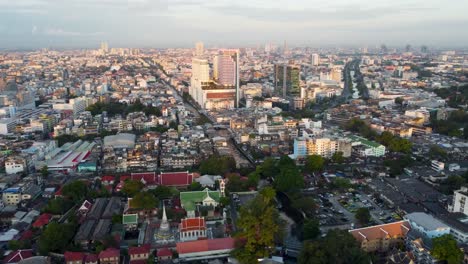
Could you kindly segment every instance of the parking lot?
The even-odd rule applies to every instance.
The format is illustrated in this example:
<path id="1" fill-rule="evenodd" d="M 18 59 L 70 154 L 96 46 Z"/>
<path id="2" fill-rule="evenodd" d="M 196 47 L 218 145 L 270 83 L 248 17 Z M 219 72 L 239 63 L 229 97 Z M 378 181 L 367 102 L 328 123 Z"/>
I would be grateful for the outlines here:
<path id="1" fill-rule="evenodd" d="M 400 220 L 398 216 L 385 206 L 382 202 L 378 200 L 370 194 L 367 194 L 361 191 L 356 192 L 319 194 L 317 199 L 316 199 L 320 206 L 319 212 L 317 216 L 322 227 L 325 230 L 332 228 L 340 228 L 345 229 L 350 228 L 354 228 L 357 222 L 355 218 L 355 213 L 360 207 L 368 208 L 372 219 L 370 224 L 381 224 Z"/>

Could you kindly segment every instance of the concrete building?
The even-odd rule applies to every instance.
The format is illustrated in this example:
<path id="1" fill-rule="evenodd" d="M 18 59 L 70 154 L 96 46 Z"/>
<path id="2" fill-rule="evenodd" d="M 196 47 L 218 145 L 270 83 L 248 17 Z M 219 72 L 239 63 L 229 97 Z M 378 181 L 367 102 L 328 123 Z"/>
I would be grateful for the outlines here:
<path id="1" fill-rule="evenodd" d="M 195 101 L 199 102 L 201 100 L 202 92 L 202 84 L 208 82 L 209 82 L 210 78 L 209 69 L 209 65 L 207 60 L 199 59 L 196 58 L 192 59 L 192 69 L 191 84 L 189 88 L 189 93 Z"/>
<path id="2" fill-rule="evenodd" d="M 240 97 L 239 90 L 239 50 L 232 49 L 230 50 L 221 50 L 219 54 L 215 56 L 214 61 L 214 66 L 215 70 L 213 71 L 214 79 L 216 83 L 222 86 L 232 87 L 235 91 L 235 107 L 239 107 L 239 101 Z"/>
<path id="3" fill-rule="evenodd" d="M 366 252 L 385 252 L 392 248 L 396 247 L 398 244 L 402 244 L 411 227 L 408 221 L 401 221 L 397 222 L 362 228 L 350 230 L 349 231 L 360 244 L 362 250 Z"/>
<path id="4" fill-rule="evenodd" d="M 319 54 L 312 54 L 311 61 L 312 66 L 318 66 L 320 62 L 320 58 Z"/>
<path id="5" fill-rule="evenodd" d="M 450 208 L 452 212 L 457 212 L 462 213 L 468 216 L 468 203 L 466 202 L 468 198 L 468 187 L 461 187 L 461 189 L 454 191 L 453 200 L 453 202 Z"/>
<path id="6" fill-rule="evenodd" d="M 275 93 L 279 95 L 284 98 L 288 96 L 300 96 L 301 92 L 300 85 L 300 67 L 295 65 L 283 64 L 275 64 L 274 69 L 274 87 Z"/>
<path id="7" fill-rule="evenodd" d="M 431 163 L 431 168 L 434 170 L 439 172 L 444 170 L 445 166 L 446 165 L 442 162 L 436 160 L 432 160 Z"/>
<path id="8" fill-rule="evenodd" d="M 319 155 L 323 157 L 330 158 L 334 153 L 339 152 L 343 152 L 344 157 L 351 157 L 351 141 L 346 139 L 317 138 L 296 138 L 294 141 L 294 153 L 293 155 L 295 158 L 308 156 L 311 155 Z"/>
<path id="9" fill-rule="evenodd" d="M 426 213 L 418 212 L 414 212 L 416 213 L 407 214 L 404 218 L 411 224 L 411 228 L 421 234 L 425 237 L 432 239 L 436 237 L 439 237 L 446 234 L 450 234 L 450 228 L 445 224 L 431 215 Z"/>
<path id="10" fill-rule="evenodd" d="M 23 172 L 26 168 L 26 162 L 23 158 L 19 157 L 14 157 L 16 158 L 8 158 L 5 162 L 5 170 L 7 174 L 14 174 Z"/>
<path id="11" fill-rule="evenodd" d="M 16 119 L 12 118 L 3 118 L 5 119 L 0 119 L 0 133 L 1 135 L 5 135 L 13 132 L 17 123 Z"/>

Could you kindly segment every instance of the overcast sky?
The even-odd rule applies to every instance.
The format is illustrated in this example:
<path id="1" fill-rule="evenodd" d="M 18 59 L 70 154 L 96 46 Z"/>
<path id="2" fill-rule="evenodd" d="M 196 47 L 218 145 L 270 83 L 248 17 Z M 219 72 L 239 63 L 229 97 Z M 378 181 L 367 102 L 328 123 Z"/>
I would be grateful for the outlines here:
<path id="1" fill-rule="evenodd" d="M 197 41 L 203 41 L 206 46 L 250 46 L 272 42 L 282 44 L 285 39 L 289 46 L 360 45 L 379 45 L 384 42 L 387 46 L 411 44 L 415 46 L 423 44 L 430 46 L 468 46 L 468 0 L 322 0 L 0 0 L 0 48 L 37 48 L 48 47 L 63 48 L 98 47 L 101 41 L 107 41 L 110 47 L 190 47 Z"/>

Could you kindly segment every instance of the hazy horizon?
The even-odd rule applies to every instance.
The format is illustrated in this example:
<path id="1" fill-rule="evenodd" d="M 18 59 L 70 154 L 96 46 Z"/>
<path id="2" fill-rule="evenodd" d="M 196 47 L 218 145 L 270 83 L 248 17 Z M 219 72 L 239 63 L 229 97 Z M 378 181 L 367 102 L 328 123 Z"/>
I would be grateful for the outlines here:
<path id="1" fill-rule="evenodd" d="M 162 48 L 176 47 L 185 48 L 192 47 L 196 41 L 203 41 L 207 47 L 218 46 L 232 47 L 237 46 L 245 47 L 268 43 L 282 44 L 285 39 L 290 47 L 299 46 L 323 47 L 328 46 L 377 46 L 384 43 L 388 46 L 401 46 L 409 44 L 416 48 L 423 44 L 432 47 L 465 47 L 468 40 L 468 18 L 465 13 L 468 8 L 468 1 L 451 0 L 444 2 L 429 0 L 390 1 L 380 2 L 365 0 L 335 0 L 327 1 L 281 0 L 272 2 L 263 0 L 252 1 L 166 0 L 19 0 L 13 2 L 7 0 L 0 0 L 0 49 L 75 48 L 98 48 L 101 41 L 107 41 L 111 47 Z"/>

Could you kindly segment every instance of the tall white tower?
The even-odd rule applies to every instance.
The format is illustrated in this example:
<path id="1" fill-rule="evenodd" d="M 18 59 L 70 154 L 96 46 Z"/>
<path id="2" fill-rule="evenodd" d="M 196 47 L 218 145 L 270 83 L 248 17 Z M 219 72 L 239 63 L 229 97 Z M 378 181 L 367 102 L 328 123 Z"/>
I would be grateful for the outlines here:
<path id="1" fill-rule="evenodd" d="M 204 46 L 203 42 L 197 42 L 195 45 L 195 56 L 197 56 L 198 57 L 203 56 L 204 52 Z"/>
<path id="2" fill-rule="evenodd" d="M 208 61 L 203 59 L 193 58 L 192 61 L 192 71 L 191 84 L 189 88 L 189 93 L 194 100 L 198 102 L 200 102 L 202 94 L 201 88 L 203 82 L 208 82 L 210 79 L 209 70 L 209 66 Z"/>

